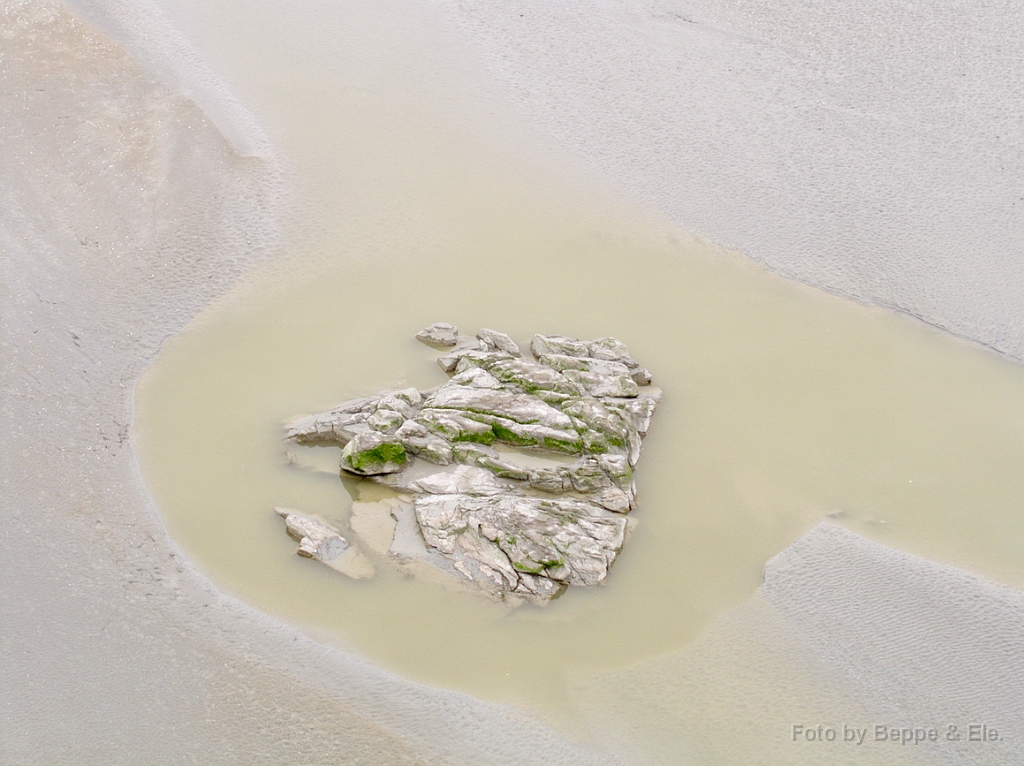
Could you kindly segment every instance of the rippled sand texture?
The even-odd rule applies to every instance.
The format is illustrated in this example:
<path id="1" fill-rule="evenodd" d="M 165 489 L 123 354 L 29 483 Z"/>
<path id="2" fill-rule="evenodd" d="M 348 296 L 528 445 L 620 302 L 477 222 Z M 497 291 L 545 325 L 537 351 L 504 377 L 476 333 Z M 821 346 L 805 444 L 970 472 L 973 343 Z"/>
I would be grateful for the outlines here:
<path id="1" fill-rule="evenodd" d="M 1023 671 L 1019 658 L 1024 650 L 1024 594 L 959 570 L 894 551 L 833 524 L 823 523 L 765 565 L 765 582 L 756 597 L 724 617 L 691 646 L 624 671 L 606 674 L 578 691 L 598 738 L 645 763 L 1016 764 L 1024 751 L 1018 733 L 1024 725 Z M 820 727 L 826 739 L 808 739 L 806 732 Z M 888 739 L 893 728 L 900 728 L 899 743 Z M 919 741 L 902 742 L 905 729 Z"/>
<path id="2" fill-rule="evenodd" d="M 814 2 L 791 4 L 768 0 L 623 0 L 595 3 L 583 14 L 573 0 L 542 2 L 444 3 L 490 74 L 535 125 L 570 152 L 682 226 L 741 251 L 775 271 L 862 301 L 895 308 L 1024 359 L 1024 207 L 1019 180 L 1024 174 L 1024 129 L 1017 109 L 1024 97 L 1024 16 L 998 4 L 865 1 L 840 5 Z"/>
<path id="3" fill-rule="evenodd" d="M 1024 374 L 1019 366 L 904 318 L 852 304 L 776 278 L 747 262 L 671 231 L 666 224 L 567 180 L 555 180 L 509 146 L 472 103 L 452 113 L 476 84 L 445 58 L 432 71 L 455 79 L 451 93 L 432 101 L 406 69 L 428 40 L 395 42 L 404 24 L 351 9 L 323 22 L 312 52 L 283 64 L 271 53 L 301 29 L 262 21 L 229 32 L 207 27 L 203 33 L 237 49 L 231 56 L 242 83 L 258 81 L 260 106 L 290 155 L 305 202 L 289 264 L 259 277 L 169 345 L 139 386 L 138 429 L 141 465 L 173 533 L 218 583 L 255 606 L 304 625 L 321 639 L 353 648 L 411 678 L 524 706 L 584 737 L 577 689 L 599 674 L 682 649 L 722 613 L 755 593 L 765 562 L 829 514 L 865 535 L 1016 583 L 1024 581 L 1020 493 L 1024 486 Z M 299 559 L 271 508 L 279 504 L 320 513 L 344 526 L 353 486 L 336 479 L 336 451 L 292 449 L 306 473 L 285 464 L 280 426 L 287 418 L 391 386 L 439 384 L 433 353 L 412 340 L 413 331 L 441 318 L 469 329 L 495 325 L 523 342 L 532 331 L 621 336 L 667 392 L 640 468 L 640 526 L 605 588 L 568 594 L 549 608 L 506 615 L 488 604 L 385 574 L 372 582 L 350 583 L 312 562 Z M 727 689 L 752 670 L 722 665 L 714 682 Z M 650 704 L 671 707 L 686 700 L 685 683 L 663 698 L 652 688 Z M 679 731 L 700 741 L 700 728 L 684 721 L 662 739 L 665 747 L 678 743 Z M 814 694 L 824 688 L 802 678 L 801 703 L 827 707 Z M 738 734 L 752 753 L 768 726 Z M 860 711 L 852 695 L 833 689 L 831 696 Z M 250 51 L 269 49 L 272 71 Z M 762 694 L 772 687 L 767 677 L 757 675 Z"/>
<path id="4" fill-rule="evenodd" d="M 210 762 L 228 750 L 242 762 L 533 763 L 1013 763 L 1021 761 L 1020 592 L 924 560 L 947 562 L 1019 589 L 1022 581 L 1022 368 L 913 322 L 790 284 L 634 208 L 523 126 L 495 94 L 435 8 L 408 3 L 122 3 L 84 1 L 79 5 L 164 79 L 158 84 L 115 46 L 53 4 L 3 3 L 2 177 L 3 419 L 4 516 L 0 754 L 16 763 Z M 476 601 L 389 577 L 359 587 L 296 555 L 271 506 L 303 505 L 344 522 L 352 484 L 338 481 L 330 452 L 305 450 L 306 473 L 284 465 L 279 422 L 394 383 L 438 383 L 430 352 L 409 336 L 436 319 L 504 328 L 522 340 L 532 331 L 620 335 L 668 392 L 641 462 L 639 529 L 604 587 L 508 616 Z M 945 717 L 995 725 L 1009 735 L 991 748 L 815 750 L 792 743 L 791 724 L 930 725 Z M 850 293 L 878 299 L 872 256 L 847 272 L 837 247 L 816 263 L 852 278 Z M 698 174 L 765 215 L 758 186 L 730 174 Z M 138 391 L 138 422 L 131 428 L 132 384 L 163 346 Z M 174 543 L 147 497 L 130 439 Z M 824 185 L 823 203 L 850 210 L 848 197 Z M 1012 348 L 1014 316 L 1000 314 L 1005 335 Z M 970 289 L 961 298 L 968 315 L 979 303 Z"/>

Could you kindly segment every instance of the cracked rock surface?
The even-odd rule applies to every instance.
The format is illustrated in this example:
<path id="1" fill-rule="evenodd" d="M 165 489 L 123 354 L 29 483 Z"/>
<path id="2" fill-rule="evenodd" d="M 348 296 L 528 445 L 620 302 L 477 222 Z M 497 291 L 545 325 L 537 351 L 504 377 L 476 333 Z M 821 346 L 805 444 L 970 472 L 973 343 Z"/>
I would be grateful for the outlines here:
<path id="1" fill-rule="evenodd" d="M 341 447 L 341 470 L 392 488 L 398 495 L 386 502 L 361 503 L 351 525 L 357 545 L 360 528 L 386 529 L 391 541 L 363 540 L 361 544 L 410 574 L 441 573 L 503 601 L 544 603 L 560 594 L 568 585 L 587 586 L 603 583 L 631 528 L 626 515 L 636 507 L 635 467 L 661 391 L 650 386 L 651 374 L 631 357 L 625 345 L 612 337 L 586 341 L 562 336 L 535 335 L 529 345 L 534 361 L 522 358 L 518 345 L 507 334 L 484 328 L 474 337 L 458 335 L 455 326 L 439 322 L 416 335 L 426 345 L 448 347 L 437 362 L 451 377 L 445 384 L 429 390 L 401 389 L 349 401 L 327 412 L 298 419 L 288 427 L 287 438 L 299 444 Z M 354 543 L 309 517 L 283 514 L 294 537 L 303 523 L 317 534 L 332 534 L 348 547 Z M 300 537 L 313 541 L 320 539 L 306 530 Z"/>

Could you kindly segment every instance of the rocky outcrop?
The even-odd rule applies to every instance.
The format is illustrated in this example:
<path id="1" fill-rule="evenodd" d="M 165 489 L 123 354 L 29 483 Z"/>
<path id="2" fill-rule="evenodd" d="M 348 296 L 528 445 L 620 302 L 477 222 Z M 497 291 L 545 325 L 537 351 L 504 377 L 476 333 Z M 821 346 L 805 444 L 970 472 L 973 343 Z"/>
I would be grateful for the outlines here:
<path id="1" fill-rule="evenodd" d="M 595 585 L 604 581 L 631 528 L 626 515 L 637 506 L 633 473 L 661 391 L 650 386 L 651 376 L 616 338 L 581 340 L 560 336 L 535 335 L 529 346 L 535 361 L 523 359 L 518 346 L 507 334 L 484 328 L 473 338 L 458 335 L 454 326 L 439 322 L 416 336 L 430 346 L 450 346 L 437 362 L 452 377 L 444 385 L 428 390 L 405 389 L 349 401 L 329 412 L 298 419 L 287 428 L 287 438 L 299 444 L 341 446 L 341 469 L 391 488 L 398 494 L 389 503 L 356 503 L 351 524 L 356 540 L 362 530 L 377 530 L 366 548 L 414 574 L 442 572 L 502 600 L 546 602 L 570 585 Z M 527 460 L 530 453 L 547 455 L 548 461 Z M 319 537 L 306 533 L 312 551 Z M 391 540 L 381 542 L 382 529 Z"/>

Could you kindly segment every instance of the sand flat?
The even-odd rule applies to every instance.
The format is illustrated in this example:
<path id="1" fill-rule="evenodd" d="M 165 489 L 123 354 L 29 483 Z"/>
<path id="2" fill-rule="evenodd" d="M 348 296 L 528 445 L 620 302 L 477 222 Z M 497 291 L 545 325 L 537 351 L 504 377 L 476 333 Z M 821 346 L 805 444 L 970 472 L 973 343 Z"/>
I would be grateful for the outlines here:
<path id="1" fill-rule="evenodd" d="M 5 490 L 2 755 L 16 762 L 131 763 L 210 759 L 229 742 L 240 760 L 336 762 L 340 753 L 414 763 L 434 757 L 453 762 L 600 762 L 607 747 L 634 762 L 651 755 L 625 741 L 577 747 L 511 710 L 402 681 L 349 654 L 325 648 L 218 591 L 169 540 L 144 489 L 129 444 L 132 384 L 160 346 L 262 259 L 280 221 L 272 201 L 278 170 L 230 129 L 214 103 L 197 96 L 213 123 L 173 86 L 167 87 L 56 3 L 4 3 L 4 101 L 2 167 L 3 420 L 2 474 Z M 1020 229 L 1004 173 L 1014 176 L 1013 162 L 996 167 L 978 157 L 1012 157 L 1018 134 L 1007 132 L 1008 154 L 986 138 L 936 163 L 920 162 L 920 115 L 932 106 L 971 129 L 969 103 L 922 87 L 933 60 L 969 63 L 971 87 L 999 109 L 1019 67 L 985 50 L 1015 51 L 1013 26 L 976 16 L 962 50 L 945 43 L 946 19 L 920 25 L 923 3 L 891 17 L 885 29 L 921 41 L 899 70 L 920 109 L 880 132 L 862 131 L 864 115 L 824 108 L 809 123 L 822 139 L 794 144 L 826 151 L 845 146 L 844 162 L 871 146 L 914 167 L 941 167 L 940 185 L 921 179 L 891 217 L 900 232 L 877 225 L 868 159 L 865 175 L 784 177 L 791 196 L 764 193 L 777 167 L 735 149 L 789 146 L 790 124 L 758 112 L 767 72 L 822 72 L 853 78 L 886 59 L 887 48 L 863 47 L 863 18 L 845 18 L 824 26 L 800 16 L 760 68 L 726 67 L 733 53 L 693 59 L 716 62 L 712 72 L 689 72 L 713 87 L 691 90 L 694 113 L 731 124 L 728 141 L 702 142 L 703 126 L 606 106 L 633 97 L 658 105 L 645 89 L 603 78 L 589 62 L 582 69 L 612 101 L 602 101 L 575 78 L 563 78 L 572 92 L 543 103 L 557 135 L 587 136 L 581 125 L 608 113 L 655 132 L 613 130 L 580 145 L 590 173 L 607 174 L 629 194 L 788 273 L 856 297 L 902 308 L 1012 354 L 1019 354 L 1019 275 L 1006 269 Z M 617 47 L 579 44 L 577 21 L 555 16 L 519 35 L 502 12 L 476 13 L 484 42 L 493 41 L 492 24 L 507 26 L 507 40 L 559 55 L 566 47 L 535 42 L 567 40 L 580 56 L 599 49 L 618 53 L 678 51 L 676 33 L 634 36 L 652 24 L 694 25 L 684 9 L 609 4 L 586 21 L 599 40 L 612 30 L 626 40 Z M 446 98 L 446 80 L 421 73 L 447 71 L 466 53 L 431 12 L 417 6 L 405 18 L 430 24 L 379 21 L 365 8 L 353 18 L 368 29 L 402 31 L 409 50 L 452 52 L 403 60 L 430 98 Z M 693 34 L 707 52 L 754 49 L 779 20 L 770 12 L 720 17 Z M 198 9 L 166 4 L 167 17 L 197 43 L 197 56 L 231 81 L 231 39 L 220 49 Z M 115 4 L 81 6 L 134 51 L 146 51 L 145 34 Z M 390 196 L 384 183 L 378 196 L 346 195 L 344 184 L 320 217 L 342 237 L 352 219 L 333 216 L 355 205 L 365 217 Z M 239 75 L 230 85 L 278 142 L 288 122 L 269 119 L 267 106 Z M 556 92 L 543 66 L 518 77 L 507 51 L 504 65 L 514 87 L 527 95 Z M 631 151 L 667 145 L 700 147 L 698 161 L 636 158 Z M 658 62 L 640 57 L 642 73 L 655 90 L 669 77 Z M 848 226 L 864 236 L 837 237 L 835 210 L 856 210 Z M 799 627 L 820 644 L 830 637 L 791 615 L 780 636 Z M 795 34 L 813 41 L 815 28 L 827 30 L 829 43 L 804 42 L 784 61 Z M 334 20 L 318 18 L 310 38 L 329 39 Z M 679 758 L 705 763 L 714 749 L 693 748 Z M 716 102 L 755 116 L 748 120 L 714 111 Z M 814 164 L 799 152 L 790 166 L 798 173 Z M 999 754 L 969 751 L 977 762 L 998 762 Z M 292 31 L 311 13 L 291 12 Z M 779 762 L 804 756 L 779 749 Z M 871 692 L 884 702 L 885 684 Z M 948 201 L 970 200 L 958 211 Z M 354 70 L 338 67 L 343 82 Z"/>

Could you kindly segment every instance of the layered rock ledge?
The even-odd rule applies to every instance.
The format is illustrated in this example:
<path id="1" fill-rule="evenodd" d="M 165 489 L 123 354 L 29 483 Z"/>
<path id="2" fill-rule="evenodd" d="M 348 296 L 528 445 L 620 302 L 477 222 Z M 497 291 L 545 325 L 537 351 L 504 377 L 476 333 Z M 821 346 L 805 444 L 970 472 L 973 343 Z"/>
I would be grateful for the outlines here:
<path id="1" fill-rule="evenodd" d="M 625 345 L 612 337 L 587 341 L 560 336 L 534 335 L 529 347 L 535 361 L 524 359 L 517 344 L 507 334 L 484 328 L 474 337 L 461 336 L 453 325 L 438 322 L 416 335 L 425 344 L 446 349 L 437 362 L 450 377 L 447 383 L 429 390 L 401 389 L 349 401 L 328 412 L 300 418 L 289 425 L 286 438 L 301 445 L 341 447 L 341 470 L 393 489 L 395 498 L 374 503 L 355 503 L 349 525 L 355 541 L 317 520 L 316 534 L 333 541 L 332 553 L 356 544 L 414 575 L 451 577 L 500 600 L 543 603 L 560 594 L 567 585 L 587 586 L 603 583 L 631 528 L 626 515 L 637 506 L 633 473 L 661 391 L 651 386 L 651 374 L 631 357 Z M 306 545 L 298 552 L 329 563 L 297 528 L 309 519 L 291 511 L 286 517 L 290 533 Z"/>

